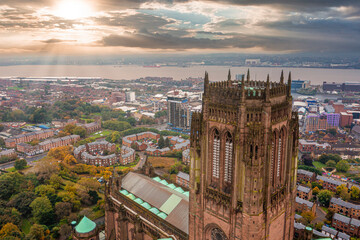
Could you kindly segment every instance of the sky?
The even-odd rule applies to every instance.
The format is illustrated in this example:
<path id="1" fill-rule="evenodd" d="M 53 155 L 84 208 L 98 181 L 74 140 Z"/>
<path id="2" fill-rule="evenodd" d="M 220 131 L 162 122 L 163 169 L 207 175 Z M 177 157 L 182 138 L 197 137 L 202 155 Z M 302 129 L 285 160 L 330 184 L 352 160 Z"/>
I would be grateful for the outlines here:
<path id="1" fill-rule="evenodd" d="M 360 0 L 216 0 L 160 0 L 156 1 L 136 0 L 0 0 L 0 56 L 31 54 L 58 55 L 109 55 L 120 54 L 213 53 L 258 53 L 262 54 L 311 53 L 349 53 L 360 52 Z"/>

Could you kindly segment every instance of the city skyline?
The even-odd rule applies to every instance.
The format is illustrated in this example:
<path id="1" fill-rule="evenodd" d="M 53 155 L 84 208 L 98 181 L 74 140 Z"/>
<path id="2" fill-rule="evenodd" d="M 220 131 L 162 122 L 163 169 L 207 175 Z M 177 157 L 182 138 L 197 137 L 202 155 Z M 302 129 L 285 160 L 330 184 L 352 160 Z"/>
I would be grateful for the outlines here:
<path id="1" fill-rule="evenodd" d="M 128 0 L 119 2 L 112 0 L 73 1 L 65 0 L 58 1 L 44 0 L 27 1 L 19 0 L 12 1 L 6 0 L 0 4 L 0 54 L 4 56 L 30 54 L 59 55 L 94 55 L 180 53 L 255 53 L 260 54 L 312 53 L 323 54 L 336 53 L 349 54 L 360 49 L 359 38 L 360 5 L 356 0 L 337 1 L 274 1 L 270 4 L 265 1 L 198 1 L 132 1 Z"/>

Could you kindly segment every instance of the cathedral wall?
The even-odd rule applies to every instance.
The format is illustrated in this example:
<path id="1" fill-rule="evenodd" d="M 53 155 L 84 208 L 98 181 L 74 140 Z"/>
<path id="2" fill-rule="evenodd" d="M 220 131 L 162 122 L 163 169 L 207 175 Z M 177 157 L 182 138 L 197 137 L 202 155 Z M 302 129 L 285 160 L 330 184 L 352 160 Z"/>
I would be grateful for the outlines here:
<path id="1" fill-rule="evenodd" d="M 284 235 L 284 228 L 286 221 L 285 216 L 285 212 L 283 212 L 283 213 L 271 221 L 270 225 L 269 236 L 269 240 L 277 240 L 282 239 L 282 238 Z"/>
<path id="2" fill-rule="evenodd" d="M 229 240 L 230 228 L 230 224 L 227 222 L 221 220 L 217 217 L 215 217 L 207 211 L 204 213 L 204 217 L 205 235 L 205 240 L 211 240 L 211 230 L 216 227 L 221 229 L 226 235 Z M 215 223 L 217 224 L 214 224 Z"/>

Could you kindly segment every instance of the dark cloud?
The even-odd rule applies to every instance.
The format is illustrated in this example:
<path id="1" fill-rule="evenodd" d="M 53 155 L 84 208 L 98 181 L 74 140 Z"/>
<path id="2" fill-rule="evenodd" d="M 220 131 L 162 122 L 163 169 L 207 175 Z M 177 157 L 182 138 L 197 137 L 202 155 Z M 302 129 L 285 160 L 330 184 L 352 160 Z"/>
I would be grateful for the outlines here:
<path id="1" fill-rule="evenodd" d="M 332 52 L 341 51 L 360 51 L 360 44 L 355 39 L 347 41 L 345 45 L 338 41 L 333 39 L 316 40 L 305 38 L 300 38 L 288 36 L 284 37 L 264 36 L 250 36 L 242 34 L 237 34 L 230 38 L 220 39 L 199 38 L 189 37 L 175 37 L 169 34 L 147 33 L 127 33 L 123 35 L 111 35 L 103 38 L 100 43 L 104 46 L 139 47 L 137 48 L 156 49 L 169 49 L 176 50 L 199 49 L 228 49 L 230 48 L 245 49 L 258 47 L 268 51 L 308 51 L 319 52 L 328 51 Z"/>

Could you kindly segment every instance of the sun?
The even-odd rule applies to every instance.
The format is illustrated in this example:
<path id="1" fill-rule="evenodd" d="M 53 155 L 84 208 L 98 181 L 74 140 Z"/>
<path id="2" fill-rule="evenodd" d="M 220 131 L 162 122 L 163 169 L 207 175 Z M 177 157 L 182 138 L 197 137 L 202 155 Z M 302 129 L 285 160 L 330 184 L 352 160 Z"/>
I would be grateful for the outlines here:
<path id="1" fill-rule="evenodd" d="M 93 12 L 92 6 L 89 3 L 89 1 L 83 0 L 61 0 L 55 7 L 54 15 L 66 19 L 79 19 L 89 17 Z"/>

